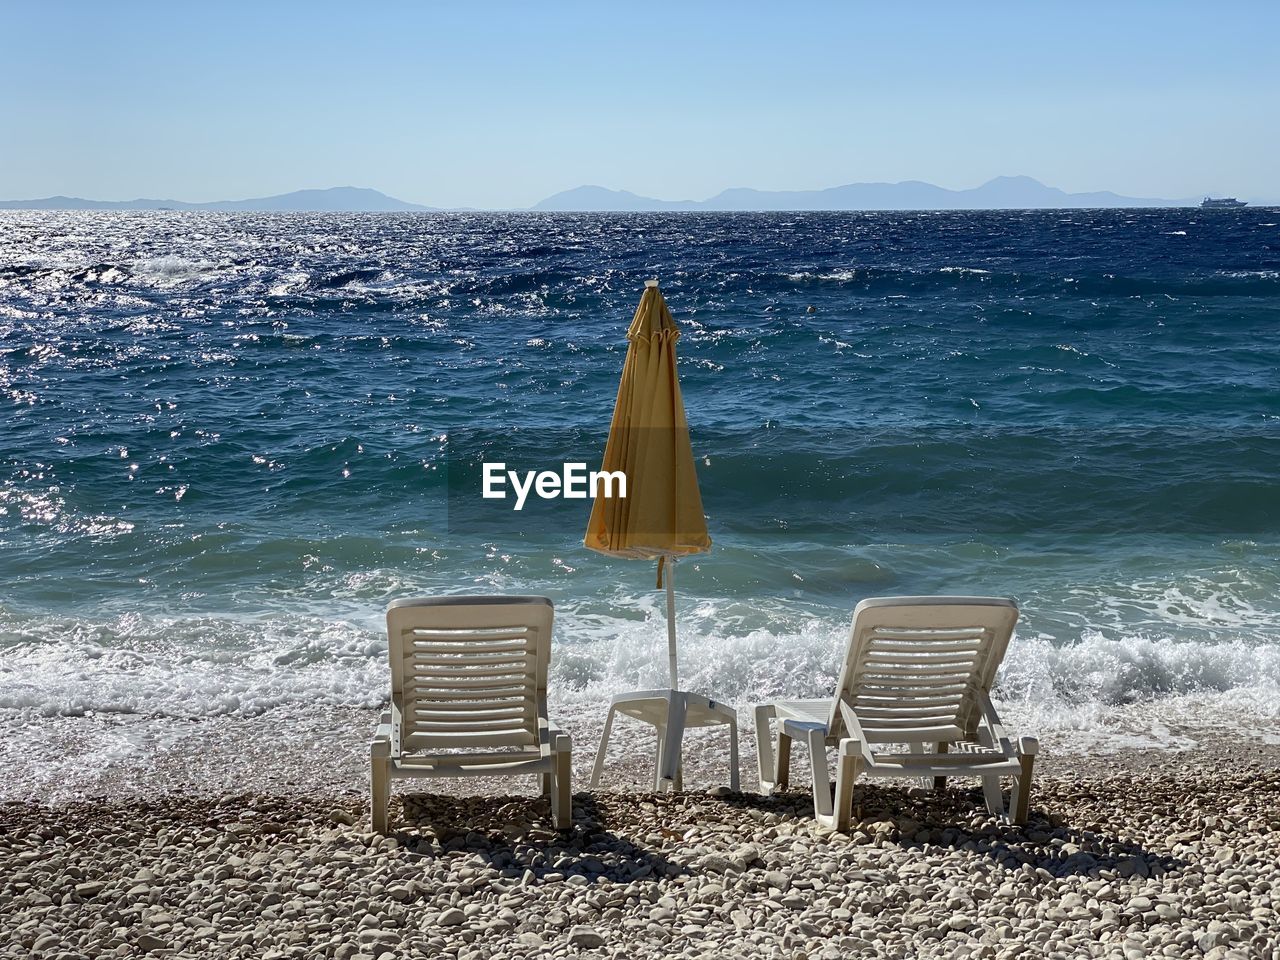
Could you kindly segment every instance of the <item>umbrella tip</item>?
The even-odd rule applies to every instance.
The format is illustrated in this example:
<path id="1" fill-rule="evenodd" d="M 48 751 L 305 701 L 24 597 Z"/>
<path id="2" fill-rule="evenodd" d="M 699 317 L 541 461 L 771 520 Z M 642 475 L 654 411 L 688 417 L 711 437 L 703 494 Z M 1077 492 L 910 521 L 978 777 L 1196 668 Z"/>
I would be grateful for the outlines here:
<path id="1" fill-rule="evenodd" d="M 654 278 L 645 280 L 645 288 L 656 288 L 659 286 L 659 282 L 657 278 Z"/>

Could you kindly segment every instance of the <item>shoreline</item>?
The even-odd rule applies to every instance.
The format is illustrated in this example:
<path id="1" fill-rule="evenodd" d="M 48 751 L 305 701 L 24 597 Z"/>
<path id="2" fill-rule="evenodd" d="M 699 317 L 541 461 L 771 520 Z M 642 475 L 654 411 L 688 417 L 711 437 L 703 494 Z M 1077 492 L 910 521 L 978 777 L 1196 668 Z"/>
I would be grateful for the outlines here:
<path id="1" fill-rule="evenodd" d="M 54 806 L 82 799 L 145 800 L 162 794 L 221 795 L 248 791 L 283 796 L 318 794 L 368 796 L 368 743 L 377 722 L 379 710 L 325 707 L 306 713 L 179 718 L 124 714 L 40 717 L 0 714 L 0 804 L 37 798 Z M 1280 718 L 1252 718 L 1247 725 L 1230 716 L 1190 715 L 1175 727 L 1176 706 L 1139 704 L 1111 710 L 1126 732 L 1058 730 L 1036 731 L 1015 708 L 1000 706 L 1008 729 L 1016 735 L 1038 732 L 1041 743 L 1036 776 L 1072 776 L 1084 765 L 1100 774 L 1164 772 L 1226 756 L 1236 763 L 1256 763 L 1265 769 L 1280 769 Z M 621 718 L 618 722 L 602 782 L 602 791 L 645 792 L 652 790 L 653 728 Z M 687 731 L 685 743 L 686 784 L 690 792 L 727 783 L 727 729 Z M 596 713 L 573 712 L 564 725 L 573 737 L 573 783 L 575 792 L 586 792 L 603 721 L 603 707 Z M 757 775 L 752 711 L 739 707 L 740 774 L 744 790 L 752 791 Z M 451 795 L 511 793 L 519 779 L 434 780 L 432 790 Z M 803 758 L 796 757 L 792 783 L 808 783 Z M 1145 744 L 1134 732 L 1143 724 L 1158 732 Z"/>

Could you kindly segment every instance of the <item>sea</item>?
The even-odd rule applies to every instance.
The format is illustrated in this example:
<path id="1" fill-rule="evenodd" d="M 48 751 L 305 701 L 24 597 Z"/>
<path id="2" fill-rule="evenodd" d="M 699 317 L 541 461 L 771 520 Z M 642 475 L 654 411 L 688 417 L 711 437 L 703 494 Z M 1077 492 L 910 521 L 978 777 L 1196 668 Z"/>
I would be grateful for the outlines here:
<path id="1" fill-rule="evenodd" d="M 268 718 L 276 732 L 320 707 L 379 707 L 389 691 L 384 609 L 395 598 L 481 592 L 549 595 L 557 607 L 551 675 L 552 709 L 572 720 L 600 713 L 609 694 L 666 684 L 665 610 L 652 563 L 601 556 L 581 545 L 590 502 L 565 500 L 475 520 L 454 463 L 481 456 L 555 471 L 571 454 L 599 464 L 627 345 L 625 334 L 646 280 L 656 277 L 680 329 L 679 372 L 713 549 L 677 565 L 678 631 L 683 684 L 736 704 L 830 693 L 856 602 L 871 595 L 970 594 L 1014 597 L 1022 616 L 995 692 L 1023 724 L 1109 747 L 1187 745 L 1172 721 L 1201 712 L 1247 733 L 1280 715 L 1280 209 L 783 214 L 260 214 L 0 212 L 0 715 L 10 728 L 58 717 Z"/>

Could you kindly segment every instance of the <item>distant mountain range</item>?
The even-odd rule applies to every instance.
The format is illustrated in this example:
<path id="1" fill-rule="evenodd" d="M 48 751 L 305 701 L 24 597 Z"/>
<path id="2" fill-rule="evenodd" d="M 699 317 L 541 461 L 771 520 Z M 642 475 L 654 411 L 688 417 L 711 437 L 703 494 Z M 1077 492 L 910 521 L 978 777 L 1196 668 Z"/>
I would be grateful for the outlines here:
<path id="1" fill-rule="evenodd" d="M 970 189 L 952 190 L 921 181 L 890 183 L 854 183 L 813 191 L 766 191 L 747 188 L 731 188 L 705 200 L 667 201 L 597 186 L 582 186 L 553 195 L 529 208 L 535 211 L 792 211 L 942 210 L 1197 206 L 1200 199 L 1164 199 L 1128 197 L 1109 192 L 1069 193 L 1024 176 L 1002 176 Z M 61 196 L 32 200 L 0 201 L 0 209 L 179 210 L 317 212 L 424 212 L 444 209 L 405 202 L 369 188 L 337 187 L 305 190 L 261 198 L 194 203 L 170 200 L 103 201 Z"/>
<path id="2" fill-rule="evenodd" d="M 240 200 L 226 200 L 198 203 L 170 200 L 140 199 L 124 201 L 104 201 L 62 196 L 22 201 L 0 201 L 0 209 L 181 210 L 284 212 L 374 212 L 431 211 L 437 209 L 396 199 L 373 189 L 349 187 L 309 189 L 273 196 Z"/>
<path id="3" fill-rule="evenodd" d="M 748 188 L 731 188 L 703 201 L 665 201 L 597 186 L 583 186 L 557 194 L 538 203 L 533 209 L 551 211 L 826 211 L 1068 208 L 1193 206 L 1200 200 L 1140 198 L 1122 196 L 1111 192 L 1069 193 L 1024 176 L 997 177 L 973 189 L 952 190 L 921 181 L 890 183 L 854 183 L 813 191 L 765 191 Z"/>

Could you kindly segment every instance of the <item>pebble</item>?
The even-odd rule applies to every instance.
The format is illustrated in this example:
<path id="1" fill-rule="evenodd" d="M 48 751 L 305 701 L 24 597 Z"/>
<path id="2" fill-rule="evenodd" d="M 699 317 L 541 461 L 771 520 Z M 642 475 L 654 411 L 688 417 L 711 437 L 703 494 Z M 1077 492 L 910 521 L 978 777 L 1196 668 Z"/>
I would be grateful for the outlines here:
<path id="1" fill-rule="evenodd" d="M 144 932 L 138 936 L 135 942 L 138 949 L 148 953 L 168 949 L 169 945 L 167 941 L 159 937 L 149 933 Z"/>
<path id="2" fill-rule="evenodd" d="M 567 941 L 572 945 L 581 948 L 594 948 L 603 946 L 606 942 L 604 937 L 592 927 L 581 925 L 572 928 Z"/>
<path id="3" fill-rule="evenodd" d="M 767 885 L 785 892 L 790 887 L 791 879 L 786 872 L 774 870 L 765 873 L 763 879 Z"/>

